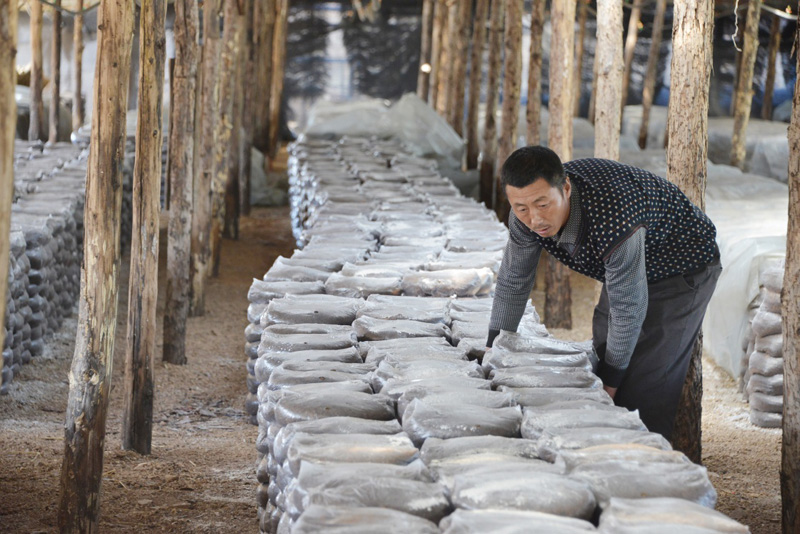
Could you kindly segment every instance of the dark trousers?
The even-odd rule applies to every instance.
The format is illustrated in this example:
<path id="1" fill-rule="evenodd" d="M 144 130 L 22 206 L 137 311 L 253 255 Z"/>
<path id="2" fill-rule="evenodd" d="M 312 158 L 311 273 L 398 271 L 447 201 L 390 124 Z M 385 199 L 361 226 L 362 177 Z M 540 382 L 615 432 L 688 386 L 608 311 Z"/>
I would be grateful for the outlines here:
<path id="1" fill-rule="evenodd" d="M 642 420 L 649 430 L 671 439 L 673 424 L 695 341 L 699 333 L 707 305 L 712 295 L 722 268 L 717 261 L 697 271 L 648 284 L 648 306 L 642 329 L 626 372 L 615 396 L 615 404 L 632 410 L 637 409 Z M 608 331 L 609 311 L 608 295 L 604 284 L 593 318 L 593 342 L 602 366 L 605 354 Z"/>

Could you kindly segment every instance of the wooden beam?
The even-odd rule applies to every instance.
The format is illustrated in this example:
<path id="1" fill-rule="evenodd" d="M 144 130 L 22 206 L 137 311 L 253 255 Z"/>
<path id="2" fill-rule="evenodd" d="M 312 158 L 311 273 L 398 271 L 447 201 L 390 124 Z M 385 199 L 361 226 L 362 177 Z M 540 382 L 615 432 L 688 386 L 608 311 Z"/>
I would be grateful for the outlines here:
<path id="1" fill-rule="evenodd" d="M 642 104 L 642 117 L 638 139 L 638 143 L 641 149 L 646 149 L 649 127 L 649 121 L 652 104 L 654 97 L 656 74 L 660 52 L 666 6 L 666 0 L 657 0 L 656 13 L 654 18 L 651 45 L 648 58 L 647 69 L 643 87 Z"/>
<path id="2" fill-rule="evenodd" d="M 596 49 L 598 70 L 595 82 L 597 89 L 597 104 L 595 110 L 595 157 L 614 160 L 618 160 L 620 153 L 620 140 L 621 108 L 617 103 L 621 101 L 623 74 L 622 25 L 623 21 L 622 0 L 597 0 L 597 44 Z"/>
<path id="3" fill-rule="evenodd" d="M 499 172 L 509 155 L 516 149 L 522 72 L 522 36 L 523 0 L 506 0 L 506 21 L 504 39 L 505 55 L 502 112 L 502 126 L 498 145 L 496 175 L 496 197 L 495 210 L 501 222 L 507 223 L 510 207 L 504 189 L 501 184 Z"/>
<path id="4" fill-rule="evenodd" d="M 134 15 L 134 3 L 127 0 L 102 0 L 98 13 L 97 62 L 93 87 L 92 130 L 86 184 L 86 196 L 84 212 L 84 248 L 79 306 L 79 318 L 74 355 L 69 377 L 69 389 L 65 429 L 65 453 L 61 470 L 58 520 L 60 532 L 98 532 L 105 431 L 111 381 L 117 313 L 120 219 L 122 196 L 122 174 L 129 75 Z"/>
<path id="5" fill-rule="evenodd" d="M 780 19 L 777 15 L 772 15 L 772 19 L 768 52 L 767 67 L 767 76 L 765 81 L 764 94 L 761 115 L 763 120 L 772 120 L 773 102 L 773 97 L 776 68 L 776 61 L 781 39 L 780 30 Z"/>
<path id="6" fill-rule="evenodd" d="M 467 169 L 476 169 L 478 165 L 478 158 L 480 150 L 478 125 L 483 61 L 483 56 L 486 45 L 487 17 L 489 9 L 489 0 L 477 0 L 476 2 L 470 59 L 470 67 L 468 97 L 467 105 L 466 134 L 467 145 L 466 163 Z"/>
<path id="7" fill-rule="evenodd" d="M 421 35 L 420 56 L 417 81 L 417 96 L 422 100 L 427 102 L 429 93 L 431 70 L 431 53 L 434 4 L 436 0 L 423 0 L 421 20 Z"/>
<path id="8" fill-rule="evenodd" d="M 488 209 L 495 209 L 495 164 L 498 142 L 497 136 L 496 113 L 499 97 L 499 87 L 502 64 L 503 31 L 505 16 L 505 0 L 491 0 L 489 33 L 488 38 L 489 44 L 486 105 L 483 142 L 480 160 L 480 200 Z"/>
<path id="9" fill-rule="evenodd" d="M 753 73 L 758 47 L 758 28 L 760 17 L 761 0 L 750 0 L 748 7 L 744 38 L 744 45 L 741 57 L 741 69 L 735 90 L 734 99 L 734 125 L 731 143 L 731 165 L 744 169 L 746 160 L 746 132 L 749 121 L 752 103 L 753 92 Z"/>
<path id="10" fill-rule="evenodd" d="M 439 69 L 437 99 L 435 103 L 435 108 L 438 114 L 449 121 L 449 109 L 451 98 L 451 89 L 453 81 L 453 72 L 455 36 L 457 23 L 456 17 L 457 11 L 457 6 L 455 0 L 445 0 L 444 10 L 445 14 L 445 25 L 442 31 L 442 40 L 440 48 Z"/>
<path id="11" fill-rule="evenodd" d="M 441 74 L 441 57 L 444 34 L 446 33 L 446 27 L 447 13 L 446 0 L 434 0 L 434 8 L 433 23 L 431 43 L 431 65 L 430 86 L 428 102 L 431 107 L 435 109 L 438 97 L 439 81 Z"/>
<path id="12" fill-rule="evenodd" d="M 84 120 L 84 113 L 82 95 L 82 57 L 84 48 L 83 35 L 82 31 L 84 22 L 83 7 L 83 0 L 77 0 L 77 5 L 78 11 L 74 17 L 73 42 L 74 63 L 72 117 L 72 127 L 73 131 L 77 131 L 83 124 Z"/>
<path id="13" fill-rule="evenodd" d="M 634 0 L 630 15 L 625 42 L 624 55 L 624 71 L 622 83 L 621 100 L 621 107 L 623 110 L 627 102 L 631 71 L 636 44 L 638 40 L 638 34 L 643 0 Z"/>
<path id="14" fill-rule="evenodd" d="M 542 41 L 545 19 L 545 0 L 533 0 L 531 15 L 528 87 L 526 114 L 526 141 L 528 145 L 540 145 L 541 107 L 541 85 L 543 56 Z"/>
<path id="15" fill-rule="evenodd" d="M 576 61 L 575 74 L 575 79 L 573 83 L 573 115 L 577 117 L 580 112 L 580 105 L 582 81 L 582 71 L 584 58 L 585 40 L 586 27 L 588 15 L 588 8 L 589 0 L 579 0 L 578 7 L 578 26 L 579 32 L 576 42 L 575 63 Z"/>
<path id="16" fill-rule="evenodd" d="M 472 1 L 457 2 L 455 37 L 453 48 L 454 52 L 451 91 L 449 101 L 449 121 L 456 133 L 463 137 L 464 131 L 464 114 L 467 68 L 467 60 L 469 52 L 470 28 L 472 17 Z"/>
<path id="17" fill-rule="evenodd" d="M 17 116 L 17 109 L 15 97 L 16 75 L 17 31 L 18 9 L 16 0 L 0 0 L 0 116 L 8 118 L 0 129 L 0 296 L 0 321 L 4 321 L 7 303 L 6 298 L 8 283 L 10 244 L 10 219 L 14 188 L 14 177 L 13 158 Z M 0 347 L 5 347 L 5 328 L 0 328 Z M 0 357 L 0 375 L 3 368 L 3 361 Z"/>
<path id="18" fill-rule="evenodd" d="M 574 48 L 575 37 L 574 27 L 576 4 L 573 0 L 554 0 L 551 9 L 551 22 L 553 30 L 551 40 L 550 65 L 559 65 L 557 72 L 551 69 L 550 82 L 550 111 L 548 129 L 548 146 L 558 154 L 562 161 L 569 161 L 572 157 L 572 96 Z M 545 305 L 545 324 L 550 328 L 572 328 L 571 307 L 571 292 L 568 268 L 556 260 L 552 256 L 548 256 L 548 267 L 546 272 Z"/>
<path id="19" fill-rule="evenodd" d="M 255 120 L 253 138 L 254 146 L 264 153 L 269 152 L 269 136 L 270 102 L 272 77 L 273 45 L 273 37 L 275 28 L 276 14 L 275 0 L 255 0 L 254 13 L 254 23 L 256 44 L 255 61 L 256 65 L 254 115 Z"/>
<path id="20" fill-rule="evenodd" d="M 43 87 L 43 64 L 42 41 L 42 26 L 43 20 L 42 5 L 39 0 L 31 0 L 30 5 L 30 33 L 32 56 L 32 66 L 30 76 L 30 117 L 28 135 L 28 140 L 43 140 L 44 132 L 44 112 L 42 95 Z"/>
<path id="21" fill-rule="evenodd" d="M 163 343 L 163 360 L 173 364 L 186 364 L 186 328 L 189 306 L 191 249 L 192 191 L 194 161 L 199 155 L 194 152 L 196 134 L 195 119 L 199 49 L 196 41 L 199 22 L 198 4 L 193 0 L 174 0 L 175 16 L 175 66 L 173 72 L 173 100 L 170 107 L 172 128 L 169 133 L 171 180 L 171 203 L 168 228 L 166 308 L 164 316 Z"/>
<path id="22" fill-rule="evenodd" d="M 167 2 L 163 0 L 151 0 L 142 3 L 140 11 L 140 40 L 137 126 L 135 144 L 136 152 L 133 179 L 133 212 L 131 244 L 125 368 L 125 400 L 121 440 L 123 449 L 132 450 L 145 455 L 151 453 L 152 415 L 155 387 L 153 374 L 156 346 L 156 310 L 158 294 L 158 267 L 160 190 L 162 170 L 162 107 L 166 50 L 165 23 Z"/>
<path id="23" fill-rule="evenodd" d="M 50 86 L 51 92 L 49 114 L 49 132 L 48 143 L 54 143 L 58 141 L 59 114 L 60 100 L 61 47 L 61 28 L 62 18 L 60 8 L 61 4 L 61 0 L 54 0 L 55 8 L 52 13 L 52 32 L 53 38 L 51 46 L 51 77 Z"/>
<path id="24" fill-rule="evenodd" d="M 674 3 L 672 43 L 673 53 L 671 68 L 671 87 L 691 87 L 692 91 L 670 91 L 670 98 L 667 134 L 669 138 L 667 150 L 667 178 L 681 189 L 693 203 L 701 209 L 705 208 L 705 192 L 707 171 L 709 83 L 712 63 L 713 12 L 713 0 L 685 0 Z M 699 336 L 694 349 L 676 418 L 673 433 L 673 447 L 685 453 L 693 462 L 700 463 L 702 458 L 701 430 L 702 398 L 702 336 Z"/>
<path id="25" fill-rule="evenodd" d="M 245 0 L 245 27 L 242 38 L 242 68 L 239 73 L 238 82 L 243 89 L 241 110 L 239 115 L 241 122 L 241 140 L 239 150 L 239 186 L 238 213 L 242 215 L 249 215 L 250 211 L 251 181 L 251 150 L 253 146 L 255 123 L 254 119 L 256 106 L 256 87 L 249 81 L 251 73 L 257 72 L 256 61 L 255 24 L 254 20 L 255 8 L 255 0 Z M 237 218 L 237 239 L 238 237 L 238 216 Z"/>
<path id="26" fill-rule="evenodd" d="M 269 123 L 270 133 L 270 146 L 269 155 L 272 159 L 276 156 L 280 143 L 279 134 L 281 105 L 282 107 L 286 53 L 286 44 L 288 29 L 288 18 L 289 4 L 288 0 L 276 0 L 276 18 L 273 42 L 273 65 L 270 104 L 270 119 Z"/>

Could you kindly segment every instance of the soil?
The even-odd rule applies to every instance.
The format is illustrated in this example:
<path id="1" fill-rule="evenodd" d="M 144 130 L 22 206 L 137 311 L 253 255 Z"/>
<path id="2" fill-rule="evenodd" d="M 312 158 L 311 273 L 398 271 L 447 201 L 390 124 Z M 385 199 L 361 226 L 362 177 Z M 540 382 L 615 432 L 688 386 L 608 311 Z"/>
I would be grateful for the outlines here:
<path id="1" fill-rule="evenodd" d="M 249 424 L 243 408 L 246 393 L 243 331 L 246 325 L 247 291 L 254 277 L 260 278 L 278 255 L 290 255 L 294 245 L 290 229 L 288 208 L 259 208 L 240 220 L 241 239 L 223 241 L 220 275 L 208 281 L 206 315 L 189 319 L 187 341 L 188 366 L 176 366 L 160 362 L 160 342 L 156 358 L 156 392 L 151 456 L 121 450 L 120 439 L 123 387 L 127 290 L 127 258 L 123 262 L 113 378 L 105 447 L 100 532 L 157 532 L 230 533 L 257 532 L 255 493 L 256 427 Z M 63 456 L 64 420 L 68 389 L 67 376 L 74 348 L 76 313 L 49 340 L 45 354 L 26 365 L 12 383 L 9 396 L 0 397 L 0 528 L 3 532 L 36 533 L 56 532 L 60 469 Z M 760 429 L 749 424 L 748 407 L 726 373 L 707 359 L 704 363 L 703 460 L 719 496 L 717 509 L 750 526 L 753 534 L 771 534 L 780 531 L 780 431 Z M 552 330 L 559 338 L 582 340 L 589 339 L 595 283 L 573 275 L 573 330 Z M 541 291 L 534 294 L 536 308 L 543 309 Z M 160 287 L 164 287 L 163 245 Z M 164 314 L 163 301 L 159 308 L 159 318 Z"/>

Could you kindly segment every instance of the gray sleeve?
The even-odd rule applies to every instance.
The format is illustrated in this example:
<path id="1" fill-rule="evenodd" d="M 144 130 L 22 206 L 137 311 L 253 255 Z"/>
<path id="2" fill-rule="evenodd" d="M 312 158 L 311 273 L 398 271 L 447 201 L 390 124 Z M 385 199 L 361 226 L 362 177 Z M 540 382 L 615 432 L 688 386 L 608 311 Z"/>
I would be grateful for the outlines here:
<path id="1" fill-rule="evenodd" d="M 648 296 L 645 256 L 645 228 L 640 228 L 613 251 L 605 263 L 606 275 L 606 285 L 609 301 L 609 319 L 605 363 L 609 368 L 603 377 L 605 385 L 617 388 L 628 365 L 642 327 L 647 310 Z"/>
<path id="2" fill-rule="evenodd" d="M 489 326 L 490 331 L 496 331 L 503 330 L 515 332 L 518 326 L 528 301 L 535 279 L 537 266 L 541 253 L 541 247 L 534 237 L 530 235 L 530 231 L 516 217 L 512 211 L 509 215 L 509 238 L 504 253 L 498 276 Z"/>

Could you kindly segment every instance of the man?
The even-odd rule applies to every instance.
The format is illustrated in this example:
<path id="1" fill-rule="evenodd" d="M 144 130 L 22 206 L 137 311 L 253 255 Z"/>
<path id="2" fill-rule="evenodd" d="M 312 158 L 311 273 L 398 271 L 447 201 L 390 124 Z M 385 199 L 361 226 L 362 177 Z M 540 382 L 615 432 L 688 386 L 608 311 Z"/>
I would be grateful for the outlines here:
<path id="1" fill-rule="evenodd" d="M 503 165 L 500 178 L 512 209 L 508 222 L 510 234 L 499 273 L 489 328 L 488 348 L 501 330 L 516 331 L 534 283 L 536 268 L 542 249 L 572 269 L 604 283 L 593 317 L 593 344 L 600 361 L 597 373 L 615 404 L 637 410 L 648 429 L 671 439 L 673 424 L 692 351 L 708 303 L 721 271 L 714 224 L 675 185 L 649 172 L 609 160 L 593 159 L 576 160 L 562 165 L 558 156 L 548 148 L 533 146 L 516 150 Z"/>

